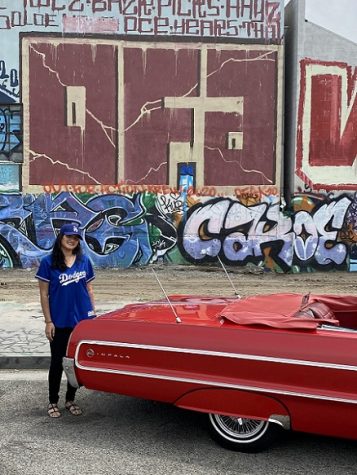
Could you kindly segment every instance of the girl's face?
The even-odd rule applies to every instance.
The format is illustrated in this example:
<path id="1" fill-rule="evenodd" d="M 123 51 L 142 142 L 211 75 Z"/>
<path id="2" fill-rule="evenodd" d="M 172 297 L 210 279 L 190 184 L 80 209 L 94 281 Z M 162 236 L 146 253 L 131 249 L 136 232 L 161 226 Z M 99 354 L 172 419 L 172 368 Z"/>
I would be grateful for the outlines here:
<path id="1" fill-rule="evenodd" d="M 64 235 L 62 238 L 61 242 L 61 246 L 63 250 L 73 251 L 79 244 L 79 237 L 76 235 Z"/>

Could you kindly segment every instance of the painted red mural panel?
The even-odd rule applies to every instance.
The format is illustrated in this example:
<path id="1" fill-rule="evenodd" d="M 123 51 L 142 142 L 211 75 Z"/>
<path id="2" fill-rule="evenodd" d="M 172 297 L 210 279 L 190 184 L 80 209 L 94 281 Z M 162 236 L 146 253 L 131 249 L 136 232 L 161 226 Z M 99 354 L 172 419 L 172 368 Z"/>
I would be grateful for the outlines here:
<path id="1" fill-rule="evenodd" d="M 277 99 L 277 50 L 272 48 L 186 43 L 164 43 L 158 44 L 113 41 L 107 44 L 88 40 L 82 43 L 73 39 L 34 39 L 29 42 L 29 184 L 114 184 L 118 183 L 179 186 L 180 176 L 191 176 L 193 186 L 275 185 L 277 126 L 276 107 Z"/>
<path id="2" fill-rule="evenodd" d="M 276 52 L 259 50 L 247 51 L 227 51 L 221 49 L 209 51 L 208 57 L 207 84 L 207 95 L 211 97 L 234 98 L 239 97 L 243 98 L 243 113 L 211 113 L 206 115 L 205 153 L 205 184 L 210 185 L 231 185 L 270 184 L 275 183 L 275 175 L 276 153 L 275 149 L 276 137 L 276 81 L 277 61 Z M 243 142 L 242 149 L 228 149 L 227 138 L 228 133 L 237 131 L 243 134 Z"/>
<path id="3" fill-rule="evenodd" d="M 274 51 L 244 50 L 236 51 L 222 47 L 218 50 L 212 48 L 207 51 L 207 67 L 202 69 L 204 53 L 193 48 L 179 49 L 125 49 L 125 180 L 129 182 L 161 183 L 167 181 L 167 166 L 170 162 L 168 147 L 171 142 L 195 143 L 199 131 L 203 130 L 202 142 L 203 156 L 204 184 L 222 186 L 249 184 L 271 184 L 275 182 L 276 104 L 276 83 L 277 57 Z M 230 132 L 243 134 L 242 149 L 228 150 L 228 136 Z M 232 111 L 232 101 L 239 98 L 245 103 L 242 112 Z M 173 102 L 169 110 L 159 102 L 169 96 L 174 97 Z M 182 162 L 191 160 L 188 155 L 182 155 Z M 145 113 L 146 108 L 151 110 L 150 114 Z M 175 104 L 175 97 L 181 105 Z M 197 102 L 189 98 L 199 98 Z"/>
<path id="4" fill-rule="evenodd" d="M 189 98 L 197 95 L 199 53 L 186 48 L 149 48 L 144 49 L 140 48 L 124 48 L 125 118 L 125 182 L 132 183 L 159 184 L 168 182 L 168 148 L 170 142 L 190 142 L 192 134 L 192 114 L 190 109 L 180 109 L 164 108 L 163 97 L 174 96 L 184 96 Z"/>
<path id="5" fill-rule="evenodd" d="M 297 151 L 297 174 L 311 189 L 355 189 L 356 183 L 354 164 L 357 154 L 357 137 L 356 133 L 357 121 L 357 72 L 345 63 L 316 61 L 307 59 L 301 62 L 300 100 L 299 107 Z"/>
<path id="6" fill-rule="evenodd" d="M 316 76 L 312 78 L 311 119 L 310 164 L 315 165 L 344 165 L 351 166 L 355 160 L 356 152 L 357 137 L 353 129 L 353 122 L 357 122 L 357 104 L 353 107 L 343 134 L 341 133 L 342 85 L 342 80 L 341 76 L 331 75 L 329 76 Z"/>
<path id="7" fill-rule="evenodd" d="M 310 163 L 315 166 L 322 165 L 332 165 L 336 156 L 336 147 L 338 146 L 340 129 L 339 120 L 340 116 L 341 94 L 341 77 L 331 75 L 329 76 L 315 76 L 312 78 L 311 93 L 311 131 L 310 154 Z"/>
<path id="8" fill-rule="evenodd" d="M 29 92 L 30 184 L 73 183 L 79 184 L 102 183 L 111 183 L 116 175 L 117 150 L 116 135 L 117 109 L 117 65 L 115 48 L 107 45 L 93 45 L 66 43 L 56 45 L 45 42 L 33 42 L 29 49 Z M 68 104 L 68 87 L 80 87 L 84 94 L 84 99 L 76 104 L 72 101 Z M 70 113 L 77 124 L 82 115 L 82 125 L 67 126 L 67 107 L 76 106 Z"/>

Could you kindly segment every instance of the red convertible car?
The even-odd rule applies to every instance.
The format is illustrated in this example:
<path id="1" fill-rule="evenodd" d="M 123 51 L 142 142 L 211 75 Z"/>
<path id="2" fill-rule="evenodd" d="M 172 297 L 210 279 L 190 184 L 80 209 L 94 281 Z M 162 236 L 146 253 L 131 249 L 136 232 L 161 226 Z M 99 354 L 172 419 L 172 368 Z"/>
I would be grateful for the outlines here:
<path id="1" fill-rule="evenodd" d="M 253 296 L 246 299 L 173 295 L 166 300 L 128 305 L 120 309 L 80 323 L 73 331 L 64 361 L 65 372 L 72 385 L 169 403 L 181 408 L 206 413 L 213 438 L 225 447 L 246 452 L 260 451 L 269 446 L 283 429 L 348 438 L 357 439 L 357 296 L 345 295 L 322 295 L 277 294 Z"/>

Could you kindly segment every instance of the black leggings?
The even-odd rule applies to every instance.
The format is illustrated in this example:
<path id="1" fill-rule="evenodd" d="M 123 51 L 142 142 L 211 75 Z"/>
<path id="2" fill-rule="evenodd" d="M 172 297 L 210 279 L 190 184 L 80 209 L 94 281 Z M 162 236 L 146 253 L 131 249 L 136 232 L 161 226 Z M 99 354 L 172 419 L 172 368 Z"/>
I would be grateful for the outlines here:
<path id="1" fill-rule="evenodd" d="M 50 342 L 51 356 L 51 360 L 48 378 L 49 386 L 49 403 L 58 404 L 61 380 L 63 372 L 62 360 L 66 353 L 67 346 L 70 335 L 73 329 L 71 328 L 59 328 L 55 327 L 55 335 L 52 342 Z M 67 390 L 65 400 L 68 401 L 73 401 L 75 397 L 76 389 L 67 382 Z"/>

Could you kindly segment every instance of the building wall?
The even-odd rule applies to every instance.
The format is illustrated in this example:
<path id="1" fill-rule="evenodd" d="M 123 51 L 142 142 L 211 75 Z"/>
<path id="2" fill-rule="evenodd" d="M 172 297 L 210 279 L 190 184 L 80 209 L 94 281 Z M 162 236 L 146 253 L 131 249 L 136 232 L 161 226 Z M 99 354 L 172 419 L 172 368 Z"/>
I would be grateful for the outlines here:
<path id="1" fill-rule="evenodd" d="M 174 263 L 196 264 L 221 261 L 234 266 L 255 265 L 282 272 L 324 269 L 352 269 L 356 204 L 351 189 L 334 193 L 312 188 L 305 178 L 304 148 L 305 134 L 303 112 L 311 108 L 317 132 L 323 130 L 317 110 L 323 102 L 321 64 L 326 58 L 313 58 L 304 54 L 306 29 L 301 6 L 292 10 L 293 25 L 286 37 L 290 54 L 286 64 L 286 71 L 293 79 L 285 122 L 288 144 L 283 181 L 283 83 L 284 79 L 283 2 L 267 0 L 162 1 L 78 0 L 15 0 L 0 10 L 0 27 L 3 44 L 0 51 L 0 267 L 33 267 L 49 252 L 59 228 L 65 222 L 77 222 L 83 234 L 85 250 L 97 266 L 121 266 L 144 265 L 162 260 Z M 309 99 L 300 86 L 312 64 L 317 66 L 317 102 Z M 335 81 L 330 81 L 330 89 L 347 84 L 347 102 L 353 95 L 352 70 L 347 67 Z M 337 153 L 348 168 L 352 147 L 348 132 Z M 348 58 L 334 59 L 336 69 L 341 66 Z M 313 165 L 321 170 L 320 157 L 315 156 Z M 334 185 L 336 172 L 328 179 Z M 292 202 L 285 207 L 284 196 Z"/>
<path id="2" fill-rule="evenodd" d="M 356 270 L 356 248 L 357 236 L 354 215 L 357 181 L 355 169 L 355 163 L 357 156 L 357 139 L 355 131 L 357 127 L 357 59 L 357 44 L 344 39 L 310 22 L 305 13 L 305 1 L 292 0 L 287 8 L 286 28 L 293 31 L 294 40 L 290 41 L 286 53 L 288 68 L 286 79 L 289 84 L 286 90 L 287 118 L 288 125 L 285 131 L 285 162 L 288 168 L 285 177 L 286 190 L 285 195 L 290 204 L 290 208 L 295 217 L 299 219 L 305 243 L 314 239 L 314 232 L 309 229 L 311 225 L 311 213 L 307 203 L 310 199 L 326 209 L 331 206 L 331 200 L 335 202 L 335 217 L 342 223 L 342 228 L 338 233 L 338 241 L 347 246 L 346 266 L 350 270 Z M 336 223 L 336 219 L 325 224 L 325 230 L 332 231 Z M 346 199 L 351 201 L 348 211 L 340 203 L 346 203 Z M 302 205 L 305 213 L 300 216 Z M 327 240 L 325 248 L 331 244 Z"/>

